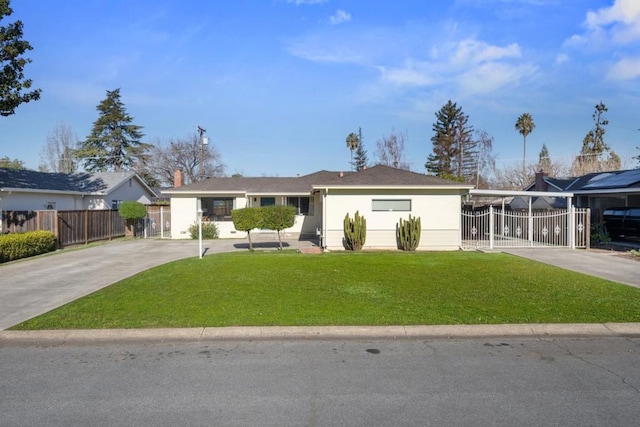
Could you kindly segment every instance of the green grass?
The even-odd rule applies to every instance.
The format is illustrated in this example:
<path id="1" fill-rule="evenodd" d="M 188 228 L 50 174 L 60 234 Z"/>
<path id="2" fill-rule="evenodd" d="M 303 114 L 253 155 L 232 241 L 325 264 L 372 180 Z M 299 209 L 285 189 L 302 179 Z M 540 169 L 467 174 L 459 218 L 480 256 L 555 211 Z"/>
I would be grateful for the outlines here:
<path id="1" fill-rule="evenodd" d="M 640 289 L 614 283 L 504 254 L 485 254 L 474 252 L 411 253 L 391 252 L 334 253 L 318 255 L 307 255 L 286 252 L 226 253 L 178 261 L 149 270 L 12 328 L 25 329 L 188 327 L 251 325 L 382 325 L 443 324 L 558 323 L 640 322 Z"/>

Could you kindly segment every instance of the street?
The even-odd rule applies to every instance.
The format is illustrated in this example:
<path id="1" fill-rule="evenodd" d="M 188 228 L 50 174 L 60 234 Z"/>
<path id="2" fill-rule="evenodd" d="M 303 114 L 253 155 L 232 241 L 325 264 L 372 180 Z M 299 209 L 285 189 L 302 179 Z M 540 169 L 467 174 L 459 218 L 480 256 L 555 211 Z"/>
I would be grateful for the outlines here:
<path id="1" fill-rule="evenodd" d="M 173 344 L 163 343 L 60 346 L 51 347 L 13 346 L 0 348 L 0 424 L 4 426 L 47 425 L 261 425 L 266 426 L 363 425 L 565 425 L 635 425 L 640 415 L 640 338 L 546 339 L 487 339 L 455 340 L 394 340 L 380 341 L 350 340 L 336 341 L 314 340 L 200 342 Z"/>

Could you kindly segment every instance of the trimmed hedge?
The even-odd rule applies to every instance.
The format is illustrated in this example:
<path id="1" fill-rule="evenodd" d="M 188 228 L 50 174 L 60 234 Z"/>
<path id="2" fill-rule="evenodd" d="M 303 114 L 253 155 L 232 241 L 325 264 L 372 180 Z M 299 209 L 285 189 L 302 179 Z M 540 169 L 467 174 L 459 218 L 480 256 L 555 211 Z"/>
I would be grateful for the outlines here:
<path id="1" fill-rule="evenodd" d="M 31 232 L 8 234 L 0 236 L 0 263 L 6 262 L 38 255 L 56 250 L 56 238 L 54 234 L 48 231 L 35 231 Z"/>

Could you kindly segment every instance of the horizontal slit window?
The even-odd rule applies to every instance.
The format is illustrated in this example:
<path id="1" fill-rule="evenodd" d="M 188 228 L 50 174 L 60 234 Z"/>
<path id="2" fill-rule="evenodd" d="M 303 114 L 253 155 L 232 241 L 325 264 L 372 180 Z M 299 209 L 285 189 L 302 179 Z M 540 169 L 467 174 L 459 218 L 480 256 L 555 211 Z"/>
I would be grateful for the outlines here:
<path id="1" fill-rule="evenodd" d="M 372 199 L 372 211 L 387 211 L 391 212 L 402 211 L 411 212 L 411 199 Z"/>

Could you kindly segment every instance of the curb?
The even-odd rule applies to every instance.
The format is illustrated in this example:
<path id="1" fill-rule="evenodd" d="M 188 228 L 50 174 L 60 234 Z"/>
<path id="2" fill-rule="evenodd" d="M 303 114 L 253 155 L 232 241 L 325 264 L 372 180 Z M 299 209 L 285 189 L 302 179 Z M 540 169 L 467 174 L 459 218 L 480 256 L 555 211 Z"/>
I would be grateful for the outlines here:
<path id="1" fill-rule="evenodd" d="M 594 337 L 640 337 L 640 323 L 605 323 L 601 324 L 514 324 L 492 325 L 442 325 L 420 326 L 351 326 L 347 327 L 333 326 L 269 327 L 227 327 L 128 329 L 70 330 L 19 331 L 0 331 L 0 347 L 13 346 L 40 346 L 89 345 L 125 343 L 166 343 L 234 341 L 283 340 L 351 340 L 435 339 L 510 338 L 534 338 L 539 339 L 559 337 L 589 338 Z"/>

